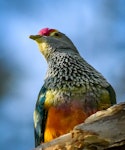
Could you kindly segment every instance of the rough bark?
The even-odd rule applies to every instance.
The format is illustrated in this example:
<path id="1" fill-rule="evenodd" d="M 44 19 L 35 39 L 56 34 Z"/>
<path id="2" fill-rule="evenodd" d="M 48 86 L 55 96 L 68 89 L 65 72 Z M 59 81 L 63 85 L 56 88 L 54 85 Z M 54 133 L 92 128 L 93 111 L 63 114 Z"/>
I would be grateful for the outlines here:
<path id="1" fill-rule="evenodd" d="M 58 137 L 60 138 L 55 139 L 50 142 L 42 144 L 34 150 L 125 150 L 125 103 L 121 103 L 111 107 L 106 110 L 100 111 L 92 115 L 86 119 L 84 123 L 81 124 L 76 126 L 71 132 L 65 135 Z"/>

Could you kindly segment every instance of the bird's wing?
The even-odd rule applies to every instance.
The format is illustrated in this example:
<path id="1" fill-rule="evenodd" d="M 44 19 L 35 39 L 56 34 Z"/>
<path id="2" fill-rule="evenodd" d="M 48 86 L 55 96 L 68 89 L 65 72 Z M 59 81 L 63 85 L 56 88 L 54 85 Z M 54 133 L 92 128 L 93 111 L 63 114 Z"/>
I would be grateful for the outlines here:
<path id="1" fill-rule="evenodd" d="M 114 90 L 110 84 L 106 89 L 107 89 L 108 93 L 109 91 L 111 105 L 117 104 L 116 103 L 116 95 Z"/>
<path id="2" fill-rule="evenodd" d="M 46 121 L 47 115 L 47 110 L 45 110 L 44 105 L 44 104 L 46 97 L 46 93 L 47 89 L 43 86 L 40 91 L 36 105 L 34 113 L 34 126 L 35 142 L 35 146 L 36 148 L 39 144 L 40 145 L 41 142 L 44 142 L 44 133 Z"/>

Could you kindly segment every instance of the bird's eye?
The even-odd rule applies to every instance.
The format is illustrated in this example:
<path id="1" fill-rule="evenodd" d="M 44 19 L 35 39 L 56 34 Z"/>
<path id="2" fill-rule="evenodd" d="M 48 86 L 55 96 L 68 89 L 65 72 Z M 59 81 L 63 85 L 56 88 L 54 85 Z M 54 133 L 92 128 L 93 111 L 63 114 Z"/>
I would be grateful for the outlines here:
<path id="1" fill-rule="evenodd" d="M 61 34 L 57 32 L 53 32 L 49 34 L 51 35 L 49 36 L 55 36 L 53 37 L 60 38 L 61 36 Z"/>
<path id="2" fill-rule="evenodd" d="M 54 36 L 59 37 L 59 33 L 56 32 L 54 35 Z"/>

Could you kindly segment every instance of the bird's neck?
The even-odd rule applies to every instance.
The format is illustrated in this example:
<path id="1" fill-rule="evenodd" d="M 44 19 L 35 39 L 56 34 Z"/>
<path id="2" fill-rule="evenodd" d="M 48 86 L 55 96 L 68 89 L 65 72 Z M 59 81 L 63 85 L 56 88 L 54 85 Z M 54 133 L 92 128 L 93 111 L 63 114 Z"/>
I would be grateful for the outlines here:
<path id="1" fill-rule="evenodd" d="M 48 62 L 48 68 L 46 76 L 45 81 L 46 86 L 50 88 L 64 88 L 66 85 L 69 89 L 69 86 L 74 86 L 72 85 L 76 84 L 80 84 L 78 80 L 78 77 L 80 77 L 80 73 L 81 67 L 79 66 L 78 68 L 78 64 L 76 67 L 77 61 L 79 61 L 79 59 L 81 59 L 80 55 L 78 54 L 71 55 L 66 53 L 57 53 L 56 55 L 52 55 L 54 56 L 50 59 L 52 60 Z M 76 82 L 74 79 L 76 79 L 77 77 L 77 83 Z M 78 71 L 79 69 L 79 73 Z"/>
<path id="2" fill-rule="evenodd" d="M 80 84 L 82 78 L 81 77 L 80 71 L 81 71 L 80 59 L 81 59 L 80 55 L 76 54 L 72 55 L 65 53 L 58 53 L 52 57 L 50 62 L 48 64 L 48 70 L 46 75 L 45 82 L 46 86 L 50 89 L 63 89 L 68 88 L 68 89 L 73 87 L 80 86 L 81 82 Z"/>

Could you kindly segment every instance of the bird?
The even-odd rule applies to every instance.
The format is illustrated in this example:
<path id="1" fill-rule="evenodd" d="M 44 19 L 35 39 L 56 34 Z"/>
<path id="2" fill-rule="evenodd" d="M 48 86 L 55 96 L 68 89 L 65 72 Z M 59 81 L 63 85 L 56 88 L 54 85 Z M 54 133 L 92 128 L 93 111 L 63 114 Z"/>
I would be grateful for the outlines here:
<path id="1" fill-rule="evenodd" d="M 98 111 L 107 109 L 108 108 L 116 103 L 116 95 L 114 90 L 110 83 L 104 78 L 102 74 L 93 67 L 82 57 L 77 49 L 71 40 L 63 33 L 57 30 L 58 29 L 43 28 L 35 35 L 30 35 L 29 38 L 36 41 L 37 44 L 48 65 L 48 68 L 45 76 L 44 83 L 39 93 L 34 112 L 34 124 L 35 144 L 35 148 L 42 143 L 48 142 L 60 136 L 69 132 L 77 125 L 84 122 L 86 118 Z"/>

